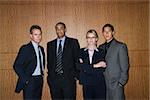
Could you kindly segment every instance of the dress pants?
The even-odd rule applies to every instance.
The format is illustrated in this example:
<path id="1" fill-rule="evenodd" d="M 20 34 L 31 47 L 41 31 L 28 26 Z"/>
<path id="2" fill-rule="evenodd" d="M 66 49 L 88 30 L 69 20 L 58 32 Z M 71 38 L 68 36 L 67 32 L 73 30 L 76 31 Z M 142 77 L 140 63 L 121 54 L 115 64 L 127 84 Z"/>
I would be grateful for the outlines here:
<path id="1" fill-rule="evenodd" d="M 83 94 L 84 100 L 106 100 L 106 88 L 104 84 L 104 86 L 102 85 L 103 86 L 99 85 L 83 85 Z"/>
<path id="2" fill-rule="evenodd" d="M 23 90 L 23 96 L 24 100 L 41 100 L 42 93 L 43 83 L 43 76 L 41 75 L 37 76 L 32 76 L 28 83 L 26 85 L 24 89 Z"/>
<path id="3" fill-rule="evenodd" d="M 76 83 L 75 79 L 69 80 L 70 79 L 65 79 L 63 75 L 56 75 L 56 79 L 51 81 L 52 82 L 48 82 L 48 83 L 50 87 L 50 89 L 52 100 L 76 100 Z"/>

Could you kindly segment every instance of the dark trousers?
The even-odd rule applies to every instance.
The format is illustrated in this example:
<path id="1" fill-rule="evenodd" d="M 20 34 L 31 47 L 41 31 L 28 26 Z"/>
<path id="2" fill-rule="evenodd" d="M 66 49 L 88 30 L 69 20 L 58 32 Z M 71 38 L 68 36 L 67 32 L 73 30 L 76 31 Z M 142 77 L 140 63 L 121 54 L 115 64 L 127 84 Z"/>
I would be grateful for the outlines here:
<path id="1" fill-rule="evenodd" d="M 42 93 L 43 81 L 43 76 L 32 76 L 28 83 L 25 87 L 23 91 L 23 99 L 26 100 L 41 100 Z"/>
<path id="2" fill-rule="evenodd" d="M 104 87 L 99 85 L 83 85 L 83 94 L 84 100 L 105 100 L 106 98 L 106 89 L 104 85 Z"/>
<path id="3" fill-rule="evenodd" d="M 52 100 L 76 100 L 76 82 L 73 78 L 72 80 L 65 79 L 63 75 L 57 75 L 56 78 L 57 79 L 51 80 L 51 83 L 49 79 L 48 78 L 48 82 L 50 89 Z"/>

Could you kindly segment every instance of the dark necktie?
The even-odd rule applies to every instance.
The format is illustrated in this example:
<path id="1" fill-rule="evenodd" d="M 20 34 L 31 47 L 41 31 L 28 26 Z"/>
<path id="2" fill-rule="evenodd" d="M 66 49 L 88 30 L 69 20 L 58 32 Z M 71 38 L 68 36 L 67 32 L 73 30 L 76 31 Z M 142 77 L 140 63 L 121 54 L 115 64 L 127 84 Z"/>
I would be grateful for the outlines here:
<path id="1" fill-rule="evenodd" d="M 63 73 L 62 60 L 62 52 L 63 54 L 62 49 L 61 41 L 62 41 L 61 39 L 59 42 L 58 53 L 57 51 L 56 62 L 56 67 L 55 72 L 58 74 L 62 74 Z"/>
<path id="2" fill-rule="evenodd" d="M 109 43 L 106 43 L 105 46 L 106 53 L 107 52 L 109 47 Z"/>
<path id="3" fill-rule="evenodd" d="M 109 47 L 109 43 L 105 43 L 105 57 L 106 55 Z"/>
<path id="4" fill-rule="evenodd" d="M 40 47 L 38 47 L 39 55 L 39 62 L 41 75 L 43 75 L 42 64 L 41 58 Z"/>

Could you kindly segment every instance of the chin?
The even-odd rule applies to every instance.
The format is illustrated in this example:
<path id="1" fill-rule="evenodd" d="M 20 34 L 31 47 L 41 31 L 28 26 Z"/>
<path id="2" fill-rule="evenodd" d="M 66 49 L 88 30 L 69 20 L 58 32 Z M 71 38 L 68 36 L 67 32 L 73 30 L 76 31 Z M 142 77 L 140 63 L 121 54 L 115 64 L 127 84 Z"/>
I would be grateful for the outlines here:
<path id="1" fill-rule="evenodd" d="M 39 41 L 34 41 L 39 44 L 41 42 Z"/>

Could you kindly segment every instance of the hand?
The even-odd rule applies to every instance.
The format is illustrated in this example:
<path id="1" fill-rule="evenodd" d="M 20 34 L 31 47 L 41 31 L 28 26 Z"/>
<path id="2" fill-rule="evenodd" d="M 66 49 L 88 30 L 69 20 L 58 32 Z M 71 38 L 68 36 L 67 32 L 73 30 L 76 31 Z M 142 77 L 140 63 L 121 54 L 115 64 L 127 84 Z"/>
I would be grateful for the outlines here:
<path id="1" fill-rule="evenodd" d="M 118 83 L 120 87 L 124 87 L 123 86 L 120 82 Z"/>
<path id="2" fill-rule="evenodd" d="M 28 84 L 29 82 L 30 81 L 26 81 L 25 84 Z"/>
<path id="3" fill-rule="evenodd" d="M 100 61 L 100 62 L 93 65 L 94 68 L 100 68 L 98 67 L 106 68 L 106 63 L 104 61 Z"/>
<path id="4" fill-rule="evenodd" d="M 82 63 L 83 63 L 83 61 L 80 57 L 79 59 L 79 62 Z"/>

